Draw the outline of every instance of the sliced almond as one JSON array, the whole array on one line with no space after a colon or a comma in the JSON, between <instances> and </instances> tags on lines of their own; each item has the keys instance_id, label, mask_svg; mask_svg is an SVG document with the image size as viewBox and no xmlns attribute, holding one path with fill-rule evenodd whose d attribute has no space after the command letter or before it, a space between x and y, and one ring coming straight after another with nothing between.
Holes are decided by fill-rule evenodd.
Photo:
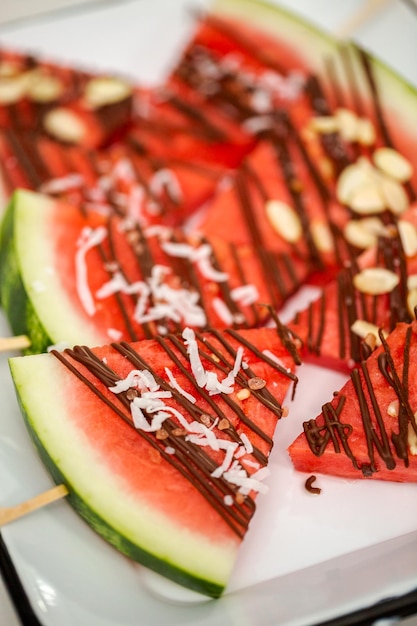
<instances>
[{"instance_id":1,"label":"sliced almond","mask_svg":"<svg viewBox=\"0 0 417 626\"><path fill-rule=\"evenodd\" d=\"M132 87L128 82L116 77L98 77L90 80L85 87L84 96L85 102L88 107L93 109L121 102L132 95Z\"/></svg>"},{"instance_id":2,"label":"sliced almond","mask_svg":"<svg viewBox=\"0 0 417 626\"><path fill-rule=\"evenodd\" d=\"M381 176L379 188L385 201L386 206L393 214L398 215L404 212L409 206L409 202L407 194L402 185L397 181L386 176Z\"/></svg>"},{"instance_id":3,"label":"sliced almond","mask_svg":"<svg viewBox=\"0 0 417 626\"><path fill-rule=\"evenodd\" d=\"M358 118L357 123L357 140L359 144L366 146L370 146L374 144L376 140L376 135L375 128L373 124L370 119L364 118Z\"/></svg>"},{"instance_id":4,"label":"sliced almond","mask_svg":"<svg viewBox=\"0 0 417 626\"><path fill-rule=\"evenodd\" d=\"M309 123L309 128L318 133L323 134L327 134L337 132L339 124L337 118L333 116L316 116L312 117Z\"/></svg>"},{"instance_id":5,"label":"sliced almond","mask_svg":"<svg viewBox=\"0 0 417 626\"><path fill-rule=\"evenodd\" d=\"M417 274L412 274L408 276L407 281L407 289L410 290L416 289L417 291Z\"/></svg>"},{"instance_id":6,"label":"sliced almond","mask_svg":"<svg viewBox=\"0 0 417 626\"><path fill-rule=\"evenodd\" d=\"M366 268L354 276L353 281L355 288L361 292L371 295L379 295L391 292L399 283L399 277L393 272L385 268L373 267L371 268Z\"/></svg>"},{"instance_id":7,"label":"sliced almond","mask_svg":"<svg viewBox=\"0 0 417 626\"><path fill-rule=\"evenodd\" d=\"M311 221L310 226L311 235L313 239L315 245L317 249L321 252L326 253L331 253L334 249L334 240L330 229L327 223L322 220L315 219Z\"/></svg>"},{"instance_id":8,"label":"sliced almond","mask_svg":"<svg viewBox=\"0 0 417 626\"><path fill-rule=\"evenodd\" d=\"M28 97L35 102L44 103L52 102L60 97L63 92L63 84L57 77L46 74L37 74L35 78L32 81L28 89Z\"/></svg>"},{"instance_id":9,"label":"sliced almond","mask_svg":"<svg viewBox=\"0 0 417 626\"><path fill-rule=\"evenodd\" d=\"M413 166L406 158L393 148L383 147L374 151L373 156L373 160L376 166L383 172L397 181L404 182L408 181L412 177L413 171Z\"/></svg>"},{"instance_id":10,"label":"sliced almond","mask_svg":"<svg viewBox=\"0 0 417 626\"><path fill-rule=\"evenodd\" d=\"M407 257L412 257L417 254L417 230L413 224L405 220L398 220L397 226L403 248L404 252Z\"/></svg>"},{"instance_id":11,"label":"sliced almond","mask_svg":"<svg viewBox=\"0 0 417 626\"><path fill-rule=\"evenodd\" d=\"M270 224L277 234L278 234L285 240L290 243L296 243L302 236L302 227L300 219L294 209L284 202L277 200L270 200L266 203L265 208L266 214Z\"/></svg>"},{"instance_id":12,"label":"sliced almond","mask_svg":"<svg viewBox=\"0 0 417 626\"><path fill-rule=\"evenodd\" d=\"M366 218L351 220L344 226L344 238L352 245L361 249L366 249L376 244L378 236L380 233L378 227L372 223L375 219L383 230L382 222L377 218Z\"/></svg>"},{"instance_id":13,"label":"sliced almond","mask_svg":"<svg viewBox=\"0 0 417 626\"><path fill-rule=\"evenodd\" d=\"M385 200L379 184L375 181L370 181L358 186L358 187L353 190L349 198L348 205L355 213L362 215L367 215L381 213L386 209Z\"/></svg>"},{"instance_id":14,"label":"sliced almond","mask_svg":"<svg viewBox=\"0 0 417 626\"><path fill-rule=\"evenodd\" d=\"M407 307L408 311L413 318L415 318L415 313L417 305L417 288L412 288L414 289L409 289L407 296Z\"/></svg>"},{"instance_id":15,"label":"sliced almond","mask_svg":"<svg viewBox=\"0 0 417 626\"><path fill-rule=\"evenodd\" d=\"M58 107L48 112L45 116L43 122L46 131L59 140L72 143L80 143L84 138L86 130L85 126L80 118L73 112L69 109L62 107Z\"/></svg>"},{"instance_id":16,"label":"sliced almond","mask_svg":"<svg viewBox=\"0 0 417 626\"><path fill-rule=\"evenodd\" d=\"M372 165L366 159L361 159L354 163L349 165L343 170L338 179L336 189L336 198L343 204L348 205L353 192L359 187L363 185L374 183L375 179Z\"/></svg>"},{"instance_id":17,"label":"sliced almond","mask_svg":"<svg viewBox=\"0 0 417 626\"><path fill-rule=\"evenodd\" d=\"M351 326L351 331L358 336L365 340L369 341L369 335L372 335L375 339L375 345L377 346L381 345L381 341L379 335L379 327L365 320L357 319Z\"/></svg>"},{"instance_id":18,"label":"sliced almond","mask_svg":"<svg viewBox=\"0 0 417 626\"><path fill-rule=\"evenodd\" d=\"M338 108L336 111L336 118L338 125L338 129L341 136L345 141L352 142L357 140L358 132L358 119L356 114L352 111L348 109L344 108Z\"/></svg>"},{"instance_id":19,"label":"sliced almond","mask_svg":"<svg viewBox=\"0 0 417 626\"><path fill-rule=\"evenodd\" d=\"M15 75L2 77L0 79L0 105L10 105L16 103L24 97L30 81L30 72L23 72Z\"/></svg>"},{"instance_id":20,"label":"sliced almond","mask_svg":"<svg viewBox=\"0 0 417 626\"><path fill-rule=\"evenodd\" d=\"M408 436L407 436L409 451L412 456L416 456L417 454L417 436L411 424L409 422L408 427ZM415 416L415 420L416 418L416 414Z\"/></svg>"}]
</instances>

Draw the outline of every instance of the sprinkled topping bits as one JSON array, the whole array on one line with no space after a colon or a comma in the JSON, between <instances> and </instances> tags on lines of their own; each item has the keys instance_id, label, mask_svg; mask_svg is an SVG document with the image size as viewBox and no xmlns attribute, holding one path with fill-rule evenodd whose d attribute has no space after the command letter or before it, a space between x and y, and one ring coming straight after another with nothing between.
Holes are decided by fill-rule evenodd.
<instances>
[{"instance_id":1,"label":"sprinkled topping bits","mask_svg":"<svg viewBox=\"0 0 417 626\"><path fill-rule=\"evenodd\" d=\"M287 406L283 406L282 408L281 417L285 418L286 417L289 415L289 407Z\"/></svg>"},{"instance_id":2,"label":"sprinkled topping bits","mask_svg":"<svg viewBox=\"0 0 417 626\"><path fill-rule=\"evenodd\" d=\"M174 428L172 431L172 435L176 437L185 436L187 435L187 430L186 430L182 428Z\"/></svg>"},{"instance_id":3,"label":"sprinkled topping bits","mask_svg":"<svg viewBox=\"0 0 417 626\"><path fill-rule=\"evenodd\" d=\"M386 207L383 194L382 194L381 190L374 180L362 184L353 189L349 197L349 207L356 213L363 215L365 215L383 212Z\"/></svg>"},{"instance_id":4,"label":"sprinkled topping bits","mask_svg":"<svg viewBox=\"0 0 417 626\"><path fill-rule=\"evenodd\" d=\"M407 221L403 220L399 220L397 226L404 252L407 257L412 257L417 254L417 231L414 225Z\"/></svg>"},{"instance_id":5,"label":"sprinkled topping bits","mask_svg":"<svg viewBox=\"0 0 417 626\"><path fill-rule=\"evenodd\" d=\"M399 283L399 277L393 272L385 268L379 267L373 267L371 268L366 268L354 276L353 281L355 288L364 293L372 295L380 295L386 293L390 293Z\"/></svg>"},{"instance_id":6,"label":"sprinkled topping bits","mask_svg":"<svg viewBox=\"0 0 417 626\"><path fill-rule=\"evenodd\" d=\"M241 389L237 392L236 397L241 401L242 401L250 397L250 390L248 389Z\"/></svg>"},{"instance_id":7,"label":"sprinkled topping bits","mask_svg":"<svg viewBox=\"0 0 417 626\"><path fill-rule=\"evenodd\" d=\"M413 168L410 162L403 156L393 148L385 147L380 147L373 154L373 160L376 166L383 172L397 181L404 182L409 181L413 173Z\"/></svg>"},{"instance_id":8,"label":"sprinkled topping bits","mask_svg":"<svg viewBox=\"0 0 417 626\"><path fill-rule=\"evenodd\" d=\"M263 379L259 377L254 377L249 379L248 384L249 388L252 390L259 390L263 389L266 385L266 381Z\"/></svg>"},{"instance_id":9,"label":"sprinkled topping bits","mask_svg":"<svg viewBox=\"0 0 417 626\"><path fill-rule=\"evenodd\" d=\"M201 423L207 427L210 427L212 422L212 420L210 416L206 414L202 414L200 418Z\"/></svg>"},{"instance_id":10,"label":"sprinkled topping bits","mask_svg":"<svg viewBox=\"0 0 417 626\"><path fill-rule=\"evenodd\" d=\"M51 135L61 141L78 144L83 140L86 130L86 129L81 119L73 112L71 110L64 107L57 107L46 114L43 120L43 124L46 131Z\"/></svg>"},{"instance_id":11,"label":"sprinkled topping bits","mask_svg":"<svg viewBox=\"0 0 417 626\"><path fill-rule=\"evenodd\" d=\"M123 101L132 95L132 87L126 81L113 77L98 77L90 80L85 87L84 96L85 102L87 106L93 109Z\"/></svg>"},{"instance_id":12,"label":"sprinkled topping bits","mask_svg":"<svg viewBox=\"0 0 417 626\"><path fill-rule=\"evenodd\" d=\"M163 440L168 438L169 437L169 433L164 429L162 428L156 431L156 438L159 440Z\"/></svg>"},{"instance_id":13,"label":"sprinkled topping bits","mask_svg":"<svg viewBox=\"0 0 417 626\"><path fill-rule=\"evenodd\" d=\"M287 204L278 200L269 200L265 206L266 215L273 229L284 239L290 243L295 243L301 239L302 235L302 227L300 219L294 209Z\"/></svg>"},{"instance_id":14,"label":"sprinkled topping bits","mask_svg":"<svg viewBox=\"0 0 417 626\"><path fill-rule=\"evenodd\" d=\"M219 421L218 426L219 430L227 430L229 427L230 429L230 424L228 420L225 418L224 418Z\"/></svg>"}]
</instances>

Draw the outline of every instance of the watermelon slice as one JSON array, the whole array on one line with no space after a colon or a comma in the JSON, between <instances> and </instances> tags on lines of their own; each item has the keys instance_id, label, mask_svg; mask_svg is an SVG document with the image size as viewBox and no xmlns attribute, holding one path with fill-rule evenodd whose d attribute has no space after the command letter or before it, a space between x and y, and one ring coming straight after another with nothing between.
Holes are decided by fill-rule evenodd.
<instances>
[{"instance_id":1,"label":"watermelon slice","mask_svg":"<svg viewBox=\"0 0 417 626\"><path fill-rule=\"evenodd\" d=\"M101 145L117 135L127 126L132 118L133 92L133 84L122 77L88 72L78 68L63 66L35 56L4 49L0 55L0 128L19 129L26 131L39 129L60 141L95 147Z\"/></svg>"},{"instance_id":2,"label":"watermelon slice","mask_svg":"<svg viewBox=\"0 0 417 626\"><path fill-rule=\"evenodd\" d=\"M44 461L57 482L64 482L69 490L69 502L94 529L123 553L182 585L210 596L219 596L227 583L240 545L254 513L256 494L266 492L267 464L276 423L282 413L282 402L290 385L296 382L293 358L274 329L196 333L187 327L181 336L170 335L133 344L122 343L91 350L85 347L48 354L11 358L10 365L20 404L30 432Z\"/></svg>"},{"instance_id":3,"label":"watermelon slice","mask_svg":"<svg viewBox=\"0 0 417 626\"><path fill-rule=\"evenodd\" d=\"M188 48L174 75L175 80L192 81L195 88L207 92L207 99L225 108L233 92L236 98L233 102L243 124L263 141L247 158L234 179L234 185L216 196L203 215L200 226L203 232L217 234L222 230L225 212L230 213L230 221L241 226L224 229L225 236L238 243L260 238L268 249L281 251L296 247L300 255L311 262L315 280L326 281L350 258L352 251L368 247L376 237L368 217L380 216L384 222L395 222L415 199L416 159L410 148L409 132L405 126L396 127L391 133L392 105L385 92L385 83L388 78L368 54L352 46L335 46L327 51L321 68L314 54L311 61L296 59L284 41L276 40L268 48L268 59L253 46L249 28L241 28L231 18L223 19L222 10L235 4L231 2L219 7L220 16L209 16ZM285 85L294 67L299 73L299 90L290 97L279 99L270 85ZM249 107L247 99L260 91L263 95L263 108ZM294 30L302 31L303 25L298 24ZM242 85L246 86L246 95L242 95ZM287 27L287 16L283 15L283 22ZM234 51L234 64L229 58ZM242 184L246 189L242 199ZM279 58L279 67L273 60Z\"/></svg>"},{"instance_id":4,"label":"watermelon slice","mask_svg":"<svg viewBox=\"0 0 417 626\"><path fill-rule=\"evenodd\" d=\"M337 278L324 288L319 296L304 309L296 313L288 325L304 345L304 358L319 365L344 371L348 370L368 356L379 340L379 327L388 335L399 322L409 322L413 319L416 302L415 277L417 273L417 209L414 205L399 219L396 228L391 225L385 228L385 236L381 236L375 246L362 253L358 258L352 257L350 264L340 272Z\"/></svg>"},{"instance_id":5,"label":"watermelon slice","mask_svg":"<svg viewBox=\"0 0 417 626\"><path fill-rule=\"evenodd\" d=\"M366 478L405 482L417 482L417 392L415 367L417 362L417 321L408 324L399 323L387 339L380 333L381 346L376 349L369 358L352 371L350 379L331 401L325 404L319 417L304 422L304 431L289 448L290 455L296 469L305 472L317 472L350 478Z\"/></svg>"},{"instance_id":6,"label":"watermelon slice","mask_svg":"<svg viewBox=\"0 0 417 626\"><path fill-rule=\"evenodd\" d=\"M31 352L43 351L53 343L100 345L111 340L135 340L170 331L176 332L187 326L202 329L209 327L249 327L262 324L269 315L268 305L275 308L282 303L288 290L299 287L296 263L289 267L286 258L268 256L261 250L232 246L222 240L199 238L158 226L143 229L132 220L93 213L87 216L75 205L57 201L47 196L19 190L13 197L3 222L0 256L0 279L2 304L14 332L31 336ZM281 267L281 272L276 274L276 267Z\"/></svg>"},{"instance_id":7,"label":"watermelon slice","mask_svg":"<svg viewBox=\"0 0 417 626\"><path fill-rule=\"evenodd\" d=\"M225 169L218 167L200 166L189 162L158 157L137 151L133 142L124 144L116 143L107 148L93 152L80 146L65 146L38 133L24 133L8 130L0 133L0 163L5 199L9 198L15 189L22 188L37 191L83 205L87 211L112 212L128 216L144 225L163 222L172 225L180 225L212 195Z\"/></svg>"}]
</instances>

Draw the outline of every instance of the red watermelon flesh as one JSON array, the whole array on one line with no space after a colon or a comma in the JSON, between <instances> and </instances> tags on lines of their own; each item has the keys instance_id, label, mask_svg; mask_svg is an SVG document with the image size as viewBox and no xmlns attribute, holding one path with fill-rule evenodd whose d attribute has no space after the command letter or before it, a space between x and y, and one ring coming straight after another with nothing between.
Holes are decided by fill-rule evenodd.
<instances>
[{"instance_id":1,"label":"red watermelon flesh","mask_svg":"<svg viewBox=\"0 0 417 626\"><path fill-rule=\"evenodd\" d=\"M417 427L416 423L417 399L416 373L417 353L417 324L414 320L411 324L399 323L387 339L382 338L383 344L365 361L352 371L351 378L332 400L323 406L323 412L315 419L304 422L304 432L290 445L289 452L296 469L305 472L318 472L348 478L366 478L406 482L417 482Z\"/></svg>"},{"instance_id":2,"label":"red watermelon flesh","mask_svg":"<svg viewBox=\"0 0 417 626\"><path fill-rule=\"evenodd\" d=\"M0 135L0 165L6 196L11 195L16 188L23 188L50 194L54 197L65 199L75 204L82 204L86 210L124 214L144 225L162 222L175 226L181 224L212 195L224 170L219 167L201 166L185 161L165 159L147 154L143 156L130 144L116 144L94 153L79 146L65 146L42 135L4 131Z\"/></svg>"},{"instance_id":3,"label":"red watermelon flesh","mask_svg":"<svg viewBox=\"0 0 417 626\"><path fill-rule=\"evenodd\" d=\"M128 219L91 213L87 216L75 205L58 201L44 195L21 190L16 192L5 216L5 230L3 234L2 301L8 303L27 298L46 334L44 350L50 343L83 343L94 345L113 339L134 340L190 326L201 329L208 327L249 327L263 324L270 314L270 308L276 309L304 278L302 271L290 258L268 255L261 249L233 246L220 239L186 236L183 232L160 226L144 228ZM12 306L5 306L11 325L24 322L19 331L30 335L33 323L22 311L15 312ZM19 278L8 271L19 267Z\"/></svg>"},{"instance_id":4,"label":"red watermelon flesh","mask_svg":"<svg viewBox=\"0 0 417 626\"><path fill-rule=\"evenodd\" d=\"M0 93L0 128L19 129L27 131L40 129L65 143L77 143L91 147L96 147L105 143L125 129L132 119L132 103L133 85L124 79L116 76L90 73L80 68L61 65L39 57L10 50L2 50L1 57L2 89Z\"/></svg>"},{"instance_id":5,"label":"red watermelon flesh","mask_svg":"<svg viewBox=\"0 0 417 626\"><path fill-rule=\"evenodd\" d=\"M410 241L416 241L417 214L416 207L411 207L398 222L399 232L391 226L386 229L386 236L380 238L377 245L362 253L357 259L352 258L350 265L341 271L336 279L323 289L321 295L305 309L297 313L288 325L304 344L304 358L324 367L346 370L367 356L372 349L380 327L387 333L391 332L398 322L409 322L414 316L415 296L414 278L417 271L417 246L408 247Z\"/></svg>"},{"instance_id":6,"label":"red watermelon flesh","mask_svg":"<svg viewBox=\"0 0 417 626\"><path fill-rule=\"evenodd\" d=\"M137 144L138 148L157 157L167 158L167 134L170 138L168 157L173 160L189 161L200 164L233 168L240 163L242 157L250 151L255 142L253 135L245 130L238 120L229 117L222 108L211 104L194 89L184 86L174 88L168 83L154 90L137 89L136 96L135 119L124 140Z\"/></svg>"},{"instance_id":7,"label":"red watermelon flesh","mask_svg":"<svg viewBox=\"0 0 417 626\"><path fill-rule=\"evenodd\" d=\"M219 595L226 584L240 543L255 511L254 501L257 493L266 491L267 464L276 423L282 412L281 406L289 386L296 381L293 360L274 329L212 332L199 335L186 328L182 337L173 335L133 344L119 344L93 349L79 347L64 352L12 359L11 369L29 427L54 477L68 485L72 504L99 533L129 556L189 587L210 595ZM35 394L43 388L45 396L41 407L31 398L33 385ZM45 410L45 403L55 405L55 411ZM76 448L66 446L75 436ZM50 375L56 381L50 391Z\"/></svg>"}]
</instances>

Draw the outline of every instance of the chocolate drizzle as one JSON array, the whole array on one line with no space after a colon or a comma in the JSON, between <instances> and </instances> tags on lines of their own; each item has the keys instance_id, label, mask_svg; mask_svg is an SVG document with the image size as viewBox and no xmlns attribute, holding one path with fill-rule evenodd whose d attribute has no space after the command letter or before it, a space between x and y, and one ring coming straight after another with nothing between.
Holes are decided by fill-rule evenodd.
<instances>
[{"instance_id":1,"label":"chocolate drizzle","mask_svg":"<svg viewBox=\"0 0 417 626\"><path fill-rule=\"evenodd\" d=\"M116 419L121 419L136 431L153 448L200 492L239 537L243 537L255 508L252 496L241 494L235 485L222 476L215 478L210 474L219 466L203 448L186 439L186 432L172 416L163 421L163 432L149 432L134 427L130 411L130 402L139 392L134 389L115 394L114 398L109 395L108 388L115 386L120 379L118 375L88 347L77 346L62 353L53 349L52 354L95 395L111 409ZM195 421L226 424L221 430L223 436L242 446L243 442L238 432L221 408L219 397L213 398L197 385L185 364L187 354L183 344L174 335L155 339L168 357L167 365L180 370L193 386L193 394L203 399L212 410L210 414L173 387L158 374L139 352L125 342L112 344L112 348L129 360L133 368L149 371L162 390L170 391L173 399L184 415ZM231 343L218 332L197 337L204 350L202 357L221 373L229 372L233 365L231 359L236 353ZM221 394L221 399L235 416L236 421L244 423L246 428L257 434L271 447L272 441L242 410L227 394ZM281 414L281 407L267 389L252 391L252 395L261 402L279 418ZM285 372L247 340L231 329L234 341L239 342L274 369ZM249 369L239 373L236 383L244 389L252 373ZM253 456L263 467L267 462L267 456L254 446ZM225 496L232 496L232 504L226 503ZM220 347L215 348L213 341L220 342ZM175 450L174 454L167 452L167 447ZM211 357L207 349L214 354L217 358ZM291 373L286 372L287 376L294 377Z\"/></svg>"},{"instance_id":2,"label":"chocolate drizzle","mask_svg":"<svg viewBox=\"0 0 417 626\"><path fill-rule=\"evenodd\" d=\"M350 409L347 396L340 393L333 402L323 405L322 418L305 422L304 429L310 449L317 456L322 456L331 440L335 453L344 452L352 462L353 466L362 472L365 477L370 477L377 472L381 460L388 470L394 470L397 465L396 458L404 463L405 468L409 466L408 449L408 429L410 424L414 433L417 432L416 419L409 402L409 378L411 342L417 338L411 325L404 330L404 348L402 360L402 371L396 366L389 342L385 338L383 332L379 334L382 347L375 359L379 371L383 376L387 384L395 393L395 397L398 403L397 422L399 431L395 432L395 417L391 411L387 419L386 394L374 388L373 378L376 374L370 372L370 361L362 361L351 373L351 382L357 398L360 417L369 461L358 461L349 444L349 437L353 435L353 427L343 420L345 414L348 419ZM392 421L392 425L389 433L387 424ZM342 410L346 405L346 411ZM357 432L355 438L359 437Z\"/></svg>"}]
</instances>

